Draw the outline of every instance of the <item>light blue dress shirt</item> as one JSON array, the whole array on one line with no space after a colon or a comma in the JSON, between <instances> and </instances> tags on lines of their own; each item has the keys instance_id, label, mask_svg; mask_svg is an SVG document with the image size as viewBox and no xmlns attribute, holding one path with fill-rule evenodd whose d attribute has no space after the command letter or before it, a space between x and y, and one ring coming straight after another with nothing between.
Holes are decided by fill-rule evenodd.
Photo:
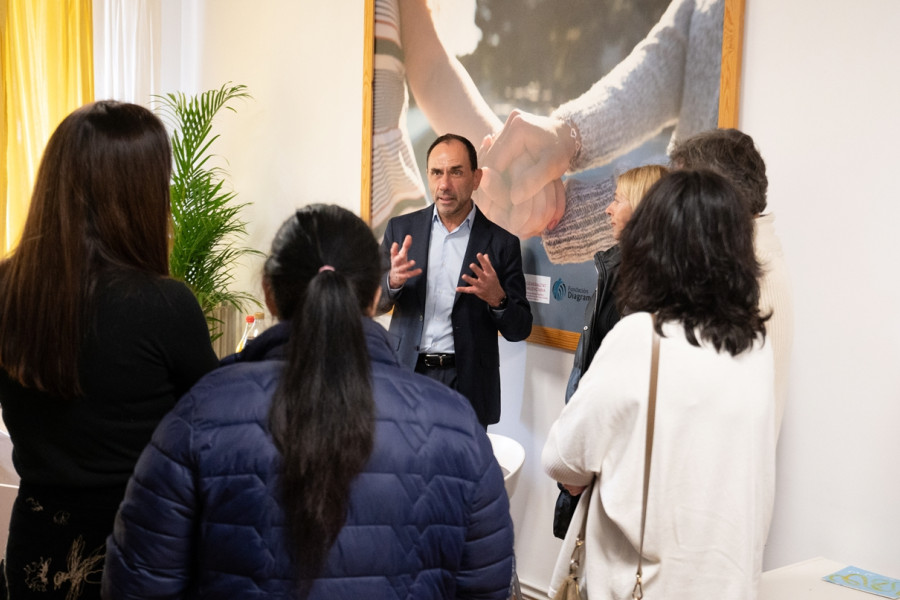
<instances>
[{"instance_id":1,"label":"light blue dress shirt","mask_svg":"<svg viewBox=\"0 0 900 600\"><path fill-rule=\"evenodd\" d=\"M423 331L419 347L419 353L454 353L454 344L451 314L456 294L456 290L470 236L475 210L474 205L462 223L452 231L448 231L439 217L436 208L433 213L431 235L428 259L426 296Z\"/></svg>"}]
</instances>

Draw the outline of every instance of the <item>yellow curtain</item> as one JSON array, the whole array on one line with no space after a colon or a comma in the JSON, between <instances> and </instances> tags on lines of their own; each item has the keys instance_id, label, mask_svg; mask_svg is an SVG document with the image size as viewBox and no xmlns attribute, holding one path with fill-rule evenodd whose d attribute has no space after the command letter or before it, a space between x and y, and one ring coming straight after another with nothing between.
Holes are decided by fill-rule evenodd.
<instances>
[{"instance_id":1,"label":"yellow curtain","mask_svg":"<svg viewBox=\"0 0 900 600\"><path fill-rule=\"evenodd\" d=\"M0 256L6 256L17 244L27 213L35 175L46 142L57 125L71 111L93 99L92 0L0 0L0 138Z\"/></svg>"}]
</instances>

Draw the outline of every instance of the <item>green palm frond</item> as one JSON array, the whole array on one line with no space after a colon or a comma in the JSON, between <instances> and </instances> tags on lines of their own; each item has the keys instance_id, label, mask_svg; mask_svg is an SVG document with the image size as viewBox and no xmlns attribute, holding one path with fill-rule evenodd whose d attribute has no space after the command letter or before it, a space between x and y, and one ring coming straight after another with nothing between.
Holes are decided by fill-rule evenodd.
<instances>
[{"instance_id":1,"label":"green palm frond","mask_svg":"<svg viewBox=\"0 0 900 600\"><path fill-rule=\"evenodd\" d=\"M196 296L206 316L212 340L221 335L221 322L212 315L219 305L229 305L244 313L249 305L261 306L249 293L231 291L229 287L235 279L234 268L241 259L250 256L263 256L261 252L238 244L247 235L246 224L240 217L240 211L250 203L234 203L236 193L225 190L226 171L219 167L208 166L211 146L220 136L212 134L213 119L221 109L234 110L229 104L233 100L251 98L244 85L225 84L219 90L209 90L193 97L178 92L155 97L161 117L172 127L173 172L170 192L173 224L173 246L170 258L170 271L173 277L183 280Z\"/></svg>"}]
</instances>

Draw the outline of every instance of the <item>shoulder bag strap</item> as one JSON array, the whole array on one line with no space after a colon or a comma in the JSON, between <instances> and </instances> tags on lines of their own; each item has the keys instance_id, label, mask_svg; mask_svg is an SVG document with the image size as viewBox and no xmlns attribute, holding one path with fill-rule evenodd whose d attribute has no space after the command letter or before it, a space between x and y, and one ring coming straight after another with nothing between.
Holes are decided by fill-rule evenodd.
<instances>
[{"instance_id":1,"label":"shoulder bag strap","mask_svg":"<svg viewBox=\"0 0 900 600\"><path fill-rule=\"evenodd\" d=\"M589 510L589 506L584 506L584 514L581 523L580 529L575 542L572 552L569 569L569 575L576 578L579 582L583 571L584 553L584 547L586 531L586 524ZM579 500L581 502L585 500L583 493Z\"/></svg>"},{"instance_id":2,"label":"shoulder bag strap","mask_svg":"<svg viewBox=\"0 0 900 600\"><path fill-rule=\"evenodd\" d=\"M635 584L632 596L634 600L639 600L643 597L642 582L642 564L644 536L646 517L648 492L655 418L658 374L660 338L656 330L656 316L651 314L652 342L652 350L648 404L647 427L646 434L642 508L639 553Z\"/></svg>"}]
</instances>

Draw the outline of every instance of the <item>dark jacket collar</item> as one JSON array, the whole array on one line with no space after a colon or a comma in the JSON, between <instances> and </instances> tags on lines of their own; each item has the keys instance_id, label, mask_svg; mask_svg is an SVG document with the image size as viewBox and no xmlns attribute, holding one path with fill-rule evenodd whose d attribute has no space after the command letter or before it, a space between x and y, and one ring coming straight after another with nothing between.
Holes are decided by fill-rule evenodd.
<instances>
[{"instance_id":1,"label":"dark jacket collar","mask_svg":"<svg viewBox=\"0 0 900 600\"><path fill-rule=\"evenodd\" d=\"M598 271L601 271L601 265L605 266L606 270L618 267L621 262L621 253L619 245L617 244L604 251L602 250L595 253L593 260Z\"/></svg>"},{"instance_id":2,"label":"dark jacket collar","mask_svg":"<svg viewBox=\"0 0 900 600\"><path fill-rule=\"evenodd\" d=\"M266 360L276 360L286 358L287 344L290 334L290 322L279 322L266 330L258 337L247 344L241 352L223 358L220 362L220 366L243 362L256 362ZM388 332L371 318L363 317L363 329L367 345L372 361L395 365L399 364L390 344Z\"/></svg>"}]
</instances>

